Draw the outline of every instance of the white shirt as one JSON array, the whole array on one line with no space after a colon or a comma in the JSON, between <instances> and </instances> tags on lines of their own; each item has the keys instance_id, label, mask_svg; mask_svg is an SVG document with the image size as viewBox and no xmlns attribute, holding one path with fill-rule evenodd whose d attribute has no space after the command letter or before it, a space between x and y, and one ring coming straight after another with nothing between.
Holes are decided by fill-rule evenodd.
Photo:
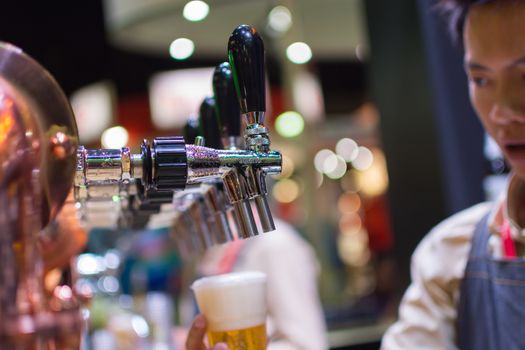
<instances>
[{"instance_id":1,"label":"white shirt","mask_svg":"<svg viewBox=\"0 0 525 350\"><path fill-rule=\"evenodd\" d=\"M455 349L457 308L459 302L460 284L464 274L471 246L471 239L477 224L490 210L489 225L492 233L488 244L491 254L496 258L502 256L502 246L499 234L499 229L504 219L509 218L513 240L524 241L525 235L522 229L518 227L512 219L516 208L512 205L517 202L516 198L523 193L524 182L512 176L509 182L505 196L495 203L482 203L461 212L447 219L434 228L420 243L412 256L411 269L412 281L403 298L399 310L399 319L384 335L381 348L385 350L398 349Z\"/></svg>"}]
</instances>

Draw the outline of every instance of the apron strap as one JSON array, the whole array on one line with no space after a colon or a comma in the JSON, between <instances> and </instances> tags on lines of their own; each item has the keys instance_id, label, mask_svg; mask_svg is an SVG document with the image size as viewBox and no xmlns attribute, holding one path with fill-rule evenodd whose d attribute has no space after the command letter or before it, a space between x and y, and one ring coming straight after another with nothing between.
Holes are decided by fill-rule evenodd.
<instances>
[{"instance_id":1,"label":"apron strap","mask_svg":"<svg viewBox=\"0 0 525 350\"><path fill-rule=\"evenodd\" d=\"M475 257L486 257L488 254L488 248L487 246L490 234L488 224L488 220L490 215L490 211L489 213L485 214L477 224L473 236L471 249L469 255L470 258Z\"/></svg>"}]
</instances>

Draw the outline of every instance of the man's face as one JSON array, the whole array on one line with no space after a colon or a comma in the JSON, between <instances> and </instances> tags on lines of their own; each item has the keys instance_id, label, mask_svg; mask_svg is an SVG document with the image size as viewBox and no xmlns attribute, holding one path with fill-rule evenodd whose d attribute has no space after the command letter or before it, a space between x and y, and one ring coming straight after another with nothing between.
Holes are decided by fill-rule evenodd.
<instances>
[{"instance_id":1,"label":"man's face","mask_svg":"<svg viewBox=\"0 0 525 350\"><path fill-rule=\"evenodd\" d=\"M464 30L465 66L469 79L469 91L471 101L484 127L500 147L513 170L520 178L525 180L525 1L507 2L495 1L497 2L474 6L469 10Z\"/></svg>"}]
</instances>

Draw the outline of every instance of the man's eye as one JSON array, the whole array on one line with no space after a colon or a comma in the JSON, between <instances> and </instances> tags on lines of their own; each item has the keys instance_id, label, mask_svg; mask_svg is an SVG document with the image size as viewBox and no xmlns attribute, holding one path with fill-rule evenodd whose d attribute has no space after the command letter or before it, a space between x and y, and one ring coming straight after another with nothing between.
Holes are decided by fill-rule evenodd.
<instances>
[{"instance_id":1,"label":"man's eye","mask_svg":"<svg viewBox=\"0 0 525 350\"><path fill-rule=\"evenodd\" d=\"M470 80L478 87L483 87L487 86L489 82L487 78L481 77L471 77Z\"/></svg>"}]
</instances>

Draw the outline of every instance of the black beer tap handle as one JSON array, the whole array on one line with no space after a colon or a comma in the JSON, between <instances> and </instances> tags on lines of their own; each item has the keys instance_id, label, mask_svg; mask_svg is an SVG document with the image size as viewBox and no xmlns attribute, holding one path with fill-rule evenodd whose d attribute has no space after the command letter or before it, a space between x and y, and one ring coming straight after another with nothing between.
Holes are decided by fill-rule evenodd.
<instances>
[{"instance_id":1,"label":"black beer tap handle","mask_svg":"<svg viewBox=\"0 0 525 350\"><path fill-rule=\"evenodd\" d=\"M263 41L256 29L248 25L241 25L234 30L229 39L228 46L228 56L234 77L235 86L239 101L242 114L246 114L250 112L265 112L265 99L264 46Z\"/></svg>"},{"instance_id":2,"label":"black beer tap handle","mask_svg":"<svg viewBox=\"0 0 525 350\"><path fill-rule=\"evenodd\" d=\"M183 129L184 140L185 139L187 143L192 144L195 142L195 138L200 135L199 134L199 123L197 118L190 118L186 123Z\"/></svg>"},{"instance_id":3,"label":"black beer tap handle","mask_svg":"<svg viewBox=\"0 0 525 350\"><path fill-rule=\"evenodd\" d=\"M203 101L200 107L199 116L200 135L204 137L205 146L208 147L218 149L222 149L223 147L221 139L219 121L215 109L215 101L213 97L206 97Z\"/></svg>"},{"instance_id":4,"label":"black beer tap handle","mask_svg":"<svg viewBox=\"0 0 525 350\"><path fill-rule=\"evenodd\" d=\"M232 71L229 62L223 62L215 68L213 76L213 89L215 101L215 107L221 127L222 137L239 137L241 134L241 120L239 104L235 90Z\"/></svg>"}]
</instances>

